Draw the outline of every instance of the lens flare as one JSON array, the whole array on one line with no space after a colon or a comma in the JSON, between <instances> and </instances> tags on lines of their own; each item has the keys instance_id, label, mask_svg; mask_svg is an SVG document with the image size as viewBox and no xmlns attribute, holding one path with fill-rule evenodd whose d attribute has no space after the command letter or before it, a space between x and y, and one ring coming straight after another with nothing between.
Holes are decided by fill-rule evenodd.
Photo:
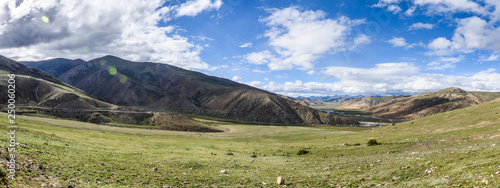
<instances>
[{"instance_id":1,"label":"lens flare","mask_svg":"<svg viewBox=\"0 0 500 188\"><path fill-rule=\"evenodd\" d=\"M108 70L108 71L110 75L114 75L118 72L117 71L116 67L112 66L110 66Z\"/></svg>"},{"instance_id":2,"label":"lens flare","mask_svg":"<svg viewBox=\"0 0 500 188\"><path fill-rule=\"evenodd\" d=\"M128 77L124 75L120 75L119 77L119 81L123 84L127 83L128 79Z\"/></svg>"},{"instance_id":3,"label":"lens flare","mask_svg":"<svg viewBox=\"0 0 500 188\"><path fill-rule=\"evenodd\" d=\"M106 62L105 60L100 60L100 62L99 62L101 66L103 66L107 63Z\"/></svg>"},{"instance_id":4,"label":"lens flare","mask_svg":"<svg viewBox=\"0 0 500 188\"><path fill-rule=\"evenodd\" d=\"M89 51L89 47L84 47L83 50L84 53L88 53Z\"/></svg>"},{"instance_id":5,"label":"lens flare","mask_svg":"<svg viewBox=\"0 0 500 188\"><path fill-rule=\"evenodd\" d=\"M48 23L50 22L48 21L50 21L48 17L44 16L41 17L43 18L41 18L43 22Z\"/></svg>"}]
</instances>

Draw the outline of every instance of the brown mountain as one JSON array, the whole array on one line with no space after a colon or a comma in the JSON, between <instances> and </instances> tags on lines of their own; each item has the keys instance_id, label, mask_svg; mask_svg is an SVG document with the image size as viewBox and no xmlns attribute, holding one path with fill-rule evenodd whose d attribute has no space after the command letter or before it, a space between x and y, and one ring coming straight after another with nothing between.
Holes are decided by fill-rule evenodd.
<instances>
[{"instance_id":1,"label":"brown mountain","mask_svg":"<svg viewBox=\"0 0 500 188\"><path fill-rule=\"evenodd\" d=\"M453 87L438 91L425 93L420 94L408 97L397 98L385 103L379 104L366 109L365 111L374 115L377 116L394 119L415 119L439 113L462 108L490 101L500 97L500 93L492 92L467 92L457 87Z\"/></svg>"},{"instance_id":2,"label":"brown mountain","mask_svg":"<svg viewBox=\"0 0 500 188\"><path fill-rule=\"evenodd\" d=\"M35 68L31 68L10 59L0 56L0 93L7 93L7 86L8 74L15 74L16 106L17 106L16 113L22 113L24 109L35 110L39 113L82 121L102 124L104 123L117 122L131 124L138 124L153 125L163 129L185 131L212 132L220 132L220 130L214 129L196 122L185 116L173 114L157 113L147 112L141 109L126 107L121 107L101 101L72 86L45 72ZM60 70L74 65L75 61L71 60L56 59L57 63L43 61L43 65L50 64L57 66L44 66L52 70ZM0 99L5 106L8 100L7 95L0 95ZM59 64L59 63L69 62L70 65ZM76 60L79 65L84 60Z\"/></svg>"},{"instance_id":3,"label":"brown mountain","mask_svg":"<svg viewBox=\"0 0 500 188\"><path fill-rule=\"evenodd\" d=\"M323 103L319 101L313 100L306 98L297 98L281 95L280 96L282 97L293 101L305 106L311 106L323 104Z\"/></svg>"},{"instance_id":4,"label":"brown mountain","mask_svg":"<svg viewBox=\"0 0 500 188\"><path fill-rule=\"evenodd\" d=\"M387 102L396 98L403 97L401 96L387 96L379 97L365 96L367 97L362 97L352 98L342 102L337 108L342 109L365 109L376 105L382 103Z\"/></svg>"},{"instance_id":5,"label":"brown mountain","mask_svg":"<svg viewBox=\"0 0 500 188\"><path fill-rule=\"evenodd\" d=\"M358 124L357 122L346 118L336 117L299 104L288 99L283 98L275 94L225 79L206 75L198 72L186 70L166 64L127 61L113 56L105 56L81 64L61 74L58 78L67 83L79 88L103 101L118 105L133 106L138 106L160 111L165 111L200 114L251 122L283 124L326 124L335 125L339 124L348 125Z\"/></svg>"},{"instance_id":6,"label":"brown mountain","mask_svg":"<svg viewBox=\"0 0 500 188\"><path fill-rule=\"evenodd\" d=\"M0 93L7 93L7 74L15 74L16 106L29 106L72 109L81 109L94 110L115 107L113 105L100 101L87 95L82 91L70 85L63 82L52 75L38 69L28 67L20 63L2 56L0 56L1 85L3 85L0 89ZM0 95L0 101L7 101L7 95Z\"/></svg>"}]
</instances>

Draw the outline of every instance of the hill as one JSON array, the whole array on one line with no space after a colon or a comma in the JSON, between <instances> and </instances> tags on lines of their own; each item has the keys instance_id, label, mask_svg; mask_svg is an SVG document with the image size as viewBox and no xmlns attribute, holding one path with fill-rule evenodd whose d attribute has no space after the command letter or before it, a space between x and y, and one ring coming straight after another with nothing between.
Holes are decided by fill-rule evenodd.
<instances>
[{"instance_id":1,"label":"hill","mask_svg":"<svg viewBox=\"0 0 500 188\"><path fill-rule=\"evenodd\" d=\"M385 96L377 97L367 96L365 97L360 97L348 99L347 100L342 102L337 108L342 109L365 109L378 104L390 101L391 100L398 98L403 96Z\"/></svg>"},{"instance_id":2,"label":"hill","mask_svg":"<svg viewBox=\"0 0 500 188\"><path fill-rule=\"evenodd\" d=\"M468 92L456 87L453 87L433 92L429 92L407 97L394 99L388 102L379 104L366 109L365 112L371 113L376 116L395 119L414 119L432 115L439 113L453 110L488 102L500 97L500 93L492 92Z\"/></svg>"},{"instance_id":3,"label":"hill","mask_svg":"<svg viewBox=\"0 0 500 188\"><path fill-rule=\"evenodd\" d=\"M88 110L109 109L115 106L104 102L102 102L87 95L82 91L74 87L63 82L52 75L38 69L28 67L20 63L2 56L0 56L0 70L2 73L0 77L2 87L0 87L0 93L7 93L7 74L16 74L15 84L16 98L16 106L32 106L65 109L83 109ZM7 101L7 95L0 95L0 101Z\"/></svg>"},{"instance_id":4,"label":"hill","mask_svg":"<svg viewBox=\"0 0 500 188\"><path fill-rule=\"evenodd\" d=\"M227 79L210 76L197 72L182 69L171 65L146 62L134 62L111 56L105 56L81 64L57 76L61 80L78 88L103 101L117 105L142 107L158 111L189 113L219 117L251 122L279 124L308 124L353 125L357 122L318 111L281 97L275 94L232 81ZM49 70L51 67L40 67Z\"/></svg>"}]
</instances>

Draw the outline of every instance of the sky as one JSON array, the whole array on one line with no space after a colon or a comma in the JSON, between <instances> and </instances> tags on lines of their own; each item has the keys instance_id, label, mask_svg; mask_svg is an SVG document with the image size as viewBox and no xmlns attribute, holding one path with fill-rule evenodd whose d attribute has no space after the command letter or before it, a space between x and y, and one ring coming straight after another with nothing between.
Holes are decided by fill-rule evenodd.
<instances>
[{"instance_id":1,"label":"sky","mask_svg":"<svg viewBox=\"0 0 500 188\"><path fill-rule=\"evenodd\" d=\"M412 94L454 87L472 91L500 91L500 1L496 0L313 0L186 0L129 0L83 1L61 0L2 0L0 4L0 54L19 61L31 61L61 58L89 60L107 55L114 55L131 61L165 63L215 76L222 77L280 94L291 96L377 95Z\"/></svg>"}]
</instances>

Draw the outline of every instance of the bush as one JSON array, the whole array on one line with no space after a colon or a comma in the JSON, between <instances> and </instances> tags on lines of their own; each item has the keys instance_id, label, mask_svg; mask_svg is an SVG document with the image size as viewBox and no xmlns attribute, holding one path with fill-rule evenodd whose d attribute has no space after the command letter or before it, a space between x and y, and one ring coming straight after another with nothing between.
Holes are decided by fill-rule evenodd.
<instances>
[{"instance_id":1,"label":"bush","mask_svg":"<svg viewBox=\"0 0 500 188\"><path fill-rule=\"evenodd\" d=\"M367 143L368 146L372 146L379 145L382 144L378 142L374 139L370 139Z\"/></svg>"},{"instance_id":2,"label":"bush","mask_svg":"<svg viewBox=\"0 0 500 188\"><path fill-rule=\"evenodd\" d=\"M302 149L298 151L297 155L302 155L307 154L310 152L308 150Z\"/></svg>"},{"instance_id":3,"label":"bush","mask_svg":"<svg viewBox=\"0 0 500 188\"><path fill-rule=\"evenodd\" d=\"M235 155L231 152L227 153L225 154L227 155Z\"/></svg>"},{"instance_id":4,"label":"bush","mask_svg":"<svg viewBox=\"0 0 500 188\"><path fill-rule=\"evenodd\" d=\"M251 156L252 158L256 158L257 156L255 152L253 152Z\"/></svg>"}]
</instances>

